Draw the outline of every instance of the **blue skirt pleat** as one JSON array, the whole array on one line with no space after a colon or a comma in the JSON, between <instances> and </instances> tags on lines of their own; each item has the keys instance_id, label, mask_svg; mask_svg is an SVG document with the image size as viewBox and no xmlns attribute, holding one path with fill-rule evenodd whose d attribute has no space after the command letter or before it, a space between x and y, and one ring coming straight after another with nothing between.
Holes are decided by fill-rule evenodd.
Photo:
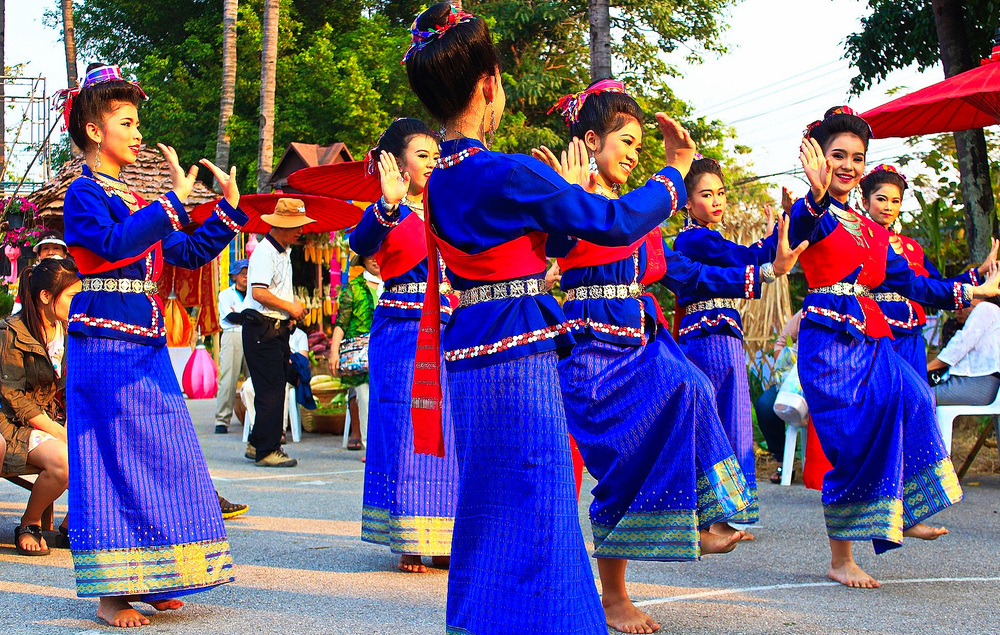
<instances>
[{"instance_id":1,"label":"blue skirt pleat","mask_svg":"<svg viewBox=\"0 0 1000 635\"><path fill-rule=\"evenodd\" d=\"M69 460L69 536L76 574L77 590L80 597L138 595L146 601L181 596L233 580L233 565L218 502L198 440L165 346L148 346L106 338L70 336L67 349L67 425Z\"/></svg>"},{"instance_id":2,"label":"blue skirt pleat","mask_svg":"<svg viewBox=\"0 0 1000 635\"><path fill-rule=\"evenodd\" d=\"M597 557L668 561L700 558L700 529L732 517L755 503L718 416L714 390L706 376L685 357L671 337L665 333L641 347L624 347L592 339L579 341L570 357L561 361L559 367L569 430L578 444L589 472L598 480L590 510Z\"/></svg>"},{"instance_id":3,"label":"blue skirt pleat","mask_svg":"<svg viewBox=\"0 0 1000 635\"><path fill-rule=\"evenodd\" d=\"M460 485L448 586L447 616L448 634L507 635L514 633L548 633L606 635L607 629L580 526L573 470L555 352L548 352L448 375L460 471Z\"/></svg>"},{"instance_id":4,"label":"blue skirt pleat","mask_svg":"<svg viewBox=\"0 0 1000 635\"><path fill-rule=\"evenodd\" d=\"M727 521L736 524L756 524L759 520L753 430L753 419L747 372L746 354L741 339L723 334L708 334L687 340L682 346L685 355L708 377L716 392L718 414L752 493L753 504Z\"/></svg>"},{"instance_id":5,"label":"blue skirt pleat","mask_svg":"<svg viewBox=\"0 0 1000 635\"><path fill-rule=\"evenodd\" d=\"M907 363L914 369L918 376L922 377L926 377L927 373L927 355L926 346L921 328L916 331L906 334L894 333L894 338L891 342L892 349Z\"/></svg>"},{"instance_id":6,"label":"blue skirt pleat","mask_svg":"<svg viewBox=\"0 0 1000 635\"><path fill-rule=\"evenodd\" d=\"M419 321L381 316L377 313L373 322L369 345L369 416L362 518L362 540L389 546L393 553L429 556L446 556L450 554L457 496L458 472L448 394L444 394L443 416L446 452L443 458L413 453L413 430L410 412L410 396ZM443 371L442 386L446 385Z\"/></svg>"},{"instance_id":7,"label":"blue skirt pleat","mask_svg":"<svg viewBox=\"0 0 1000 635\"><path fill-rule=\"evenodd\" d=\"M823 503L829 537L842 540L872 540L876 553L900 546L906 529L962 499L962 491L937 426L931 391L924 379L892 349L887 338L860 341L809 321L802 321L798 362L802 387L821 446L834 468L823 479Z\"/></svg>"}]
</instances>

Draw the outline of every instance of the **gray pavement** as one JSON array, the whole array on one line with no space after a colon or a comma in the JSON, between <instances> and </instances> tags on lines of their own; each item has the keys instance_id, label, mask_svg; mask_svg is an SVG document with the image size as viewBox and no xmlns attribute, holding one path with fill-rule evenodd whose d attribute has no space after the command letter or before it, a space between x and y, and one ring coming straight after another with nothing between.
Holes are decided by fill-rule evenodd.
<instances>
[{"instance_id":1,"label":"gray pavement","mask_svg":"<svg viewBox=\"0 0 1000 635\"><path fill-rule=\"evenodd\" d=\"M967 478L965 501L937 517L952 533L931 544L908 543L904 548L875 558L869 545L856 545L858 563L885 584L879 591L850 590L826 581L828 554L818 492L761 483L762 524L755 530L757 541L742 544L732 555L708 557L697 563L632 563L629 568L630 592L663 626L662 633L681 634L1000 633L1000 616L996 608L1000 592L1000 476ZM400 574L388 550L359 541L363 467L358 453L342 450L339 438L306 434L301 443L286 446L300 466L287 470L263 470L244 460L239 425L227 436L212 434L214 400L189 402L216 485L225 497L252 505L249 514L227 523L237 569L237 582L190 598L181 612L157 615L144 633L349 633L423 634L443 632L447 572L433 569L426 575ZM0 633L7 635L54 633L100 633L113 631L93 620L97 602L75 598L70 554L62 549L45 558L22 558L11 548L12 528L24 507L25 492L7 482L0 482ZM586 493L579 509L586 529ZM65 497L56 511L65 513Z\"/></svg>"}]
</instances>

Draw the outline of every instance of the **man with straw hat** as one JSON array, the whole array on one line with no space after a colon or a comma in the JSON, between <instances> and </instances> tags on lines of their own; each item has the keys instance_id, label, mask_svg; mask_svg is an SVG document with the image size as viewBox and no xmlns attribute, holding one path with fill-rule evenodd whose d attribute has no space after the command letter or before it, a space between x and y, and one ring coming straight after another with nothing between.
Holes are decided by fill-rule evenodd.
<instances>
[{"instance_id":1,"label":"man with straw hat","mask_svg":"<svg viewBox=\"0 0 1000 635\"><path fill-rule=\"evenodd\" d=\"M290 357L289 343L290 321L304 317L306 309L294 300L290 254L292 245L300 240L303 226L314 221L306 215L305 204L300 199L280 198L273 213L260 217L272 227L249 258L248 277L249 291L243 305L243 337L244 352L255 391L254 404L256 414L246 453L260 467L294 467L298 462L286 454L281 446L283 413L285 404L285 387L289 371Z\"/></svg>"}]
</instances>

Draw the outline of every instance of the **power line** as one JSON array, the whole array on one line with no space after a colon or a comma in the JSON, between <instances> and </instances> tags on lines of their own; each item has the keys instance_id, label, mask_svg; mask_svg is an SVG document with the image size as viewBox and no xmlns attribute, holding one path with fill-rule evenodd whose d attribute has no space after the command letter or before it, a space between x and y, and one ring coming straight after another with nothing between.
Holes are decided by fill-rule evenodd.
<instances>
[{"instance_id":1,"label":"power line","mask_svg":"<svg viewBox=\"0 0 1000 635\"><path fill-rule=\"evenodd\" d=\"M710 113L704 114L707 117L717 117L721 114L761 100L775 98L775 96L790 90L796 89L800 89L804 86L810 84L819 80L823 80L830 76L842 73L845 69L838 68L831 71L808 79L802 80L794 84L778 89L770 90L765 94L754 97Z\"/></svg>"},{"instance_id":2,"label":"power line","mask_svg":"<svg viewBox=\"0 0 1000 635\"><path fill-rule=\"evenodd\" d=\"M710 111L737 100L739 100L754 94L774 88L774 87L798 78L802 76L841 62L841 60L837 59L819 66L773 83L753 90L701 109L699 111Z\"/></svg>"}]
</instances>

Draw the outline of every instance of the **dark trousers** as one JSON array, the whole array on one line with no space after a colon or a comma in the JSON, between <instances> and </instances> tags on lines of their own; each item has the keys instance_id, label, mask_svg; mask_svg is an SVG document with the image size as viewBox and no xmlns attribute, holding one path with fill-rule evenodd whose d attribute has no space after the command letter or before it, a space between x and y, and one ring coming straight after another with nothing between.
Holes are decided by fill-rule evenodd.
<instances>
[{"instance_id":1,"label":"dark trousers","mask_svg":"<svg viewBox=\"0 0 1000 635\"><path fill-rule=\"evenodd\" d=\"M256 451L256 459L260 460L280 448L286 385L290 370L289 328L287 321L279 322L255 312L245 311L242 332L245 358L249 369L255 393L254 403L256 414L253 428L248 440Z\"/></svg>"},{"instance_id":2,"label":"dark trousers","mask_svg":"<svg viewBox=\"0 0 1000 635\"><path fill-rule=\"evenodd\" d=\"M779 386L772 386L759 397L754 405L758 426L765 439L769 451L779 462L783 460L785 437L785 422L774 413L774 406Z\"/></svg>"}]
</instances>

